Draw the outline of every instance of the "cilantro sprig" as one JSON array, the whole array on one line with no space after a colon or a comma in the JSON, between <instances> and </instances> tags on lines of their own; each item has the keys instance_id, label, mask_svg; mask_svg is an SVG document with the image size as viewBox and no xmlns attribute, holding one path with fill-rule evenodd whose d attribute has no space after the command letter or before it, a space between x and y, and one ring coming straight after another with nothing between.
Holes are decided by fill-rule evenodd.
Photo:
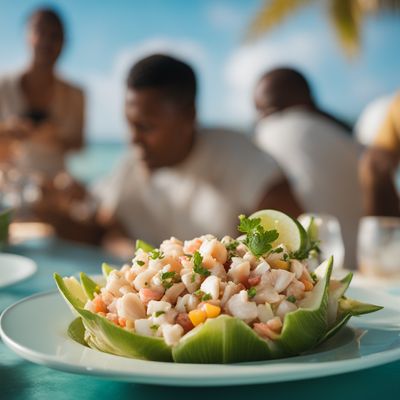
<instances>
[{"instance_id":1,"label":"cilantro sprig","mask_svg":"<svg viewBox=\"0 0 400 400\"><path fill-rule=\"evenodd\" d=\"M155 249L151 251L150 250L149 255L153 260L160 259L164 258L164 254L159 250L157 249Z\"/></svg>"},{"instance_id":2,"label":"cilantro sprig","mask_svg":"<svg viewBox=\"0 0 400 400\"><path fill-rule=\"evenodd\" d=\"M194 266L193 271L198 274L206 277L210 275L211 274L209 270L202 266L203 257L201 255L197 250L193 255L193 262Z\"/></svg>"},{"instance_id":3,"label":"cilantro sprig","mask_svg":"<svg viewBox=\"0 0 400 400\"><path fill-rule=\"evenodd\" d=\"M170 272L163 272L160 277L162 282L162 284L165 289L169 289L173 284L175 281L176 276L176 272L172 271Z\"/></svg>"},{"instance_id":4,"label":"cilantro sprig","mask_svg":"<svg viewBox=\"0 0 400 400\"><path fill-rule=\"evenodd\" d=\"M272 248L272 244L279 236L278 230L265 230L261 224L261 218L249 218L241 214L239 217L240 224L239 222L238 229L239 231L246 234L246 237L243 242L244 242L255 257L259 257L269 252Z\"/></svg>"}]
</instances>

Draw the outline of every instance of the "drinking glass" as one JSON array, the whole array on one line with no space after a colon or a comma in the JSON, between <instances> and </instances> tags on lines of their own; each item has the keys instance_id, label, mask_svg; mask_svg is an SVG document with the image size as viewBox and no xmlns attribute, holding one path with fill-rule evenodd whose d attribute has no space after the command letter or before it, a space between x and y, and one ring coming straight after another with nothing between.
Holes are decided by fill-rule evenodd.
<instances>
[{"instance_id":1,"label":"drinking glass","mask_svg":"<svg viewBox=\"0 0 400 400\"><path fill-rule=\"evenodd\" d=\"M371 216L362 218L359 225L357 249L357 257L359 269L365 275L388 278L400 278L400 218L390 217L373 217Z\"/></svg>"},{"instance_id":2,"label":"drinking glass","mask_svg":"<svg viewBox=\"0 0 400 400\"><path fill-rule=\"evenodd\" d=\"M333 266L334 270L339 270L343 268L345 251L340 224L337 218L331 215L325 214L319 214L307 213L299 216L298 220L302 224L305 229L307 229L312 219L314 219L314 225L316 230L316 234L319 241L319 247L321 251L318 261L321 262L333 255L334 259L334 264Z\"/></svg>"}]
</instances>

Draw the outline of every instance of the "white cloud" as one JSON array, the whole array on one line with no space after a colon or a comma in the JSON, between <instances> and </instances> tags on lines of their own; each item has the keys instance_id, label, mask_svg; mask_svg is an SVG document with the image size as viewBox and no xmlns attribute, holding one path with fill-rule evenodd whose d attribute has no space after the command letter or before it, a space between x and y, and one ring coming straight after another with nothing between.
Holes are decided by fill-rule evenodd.
<instances>
[{"instance_id":1,"label":"white cloud","mask_svg":"<svg viewBox=\"0 0 400 400\"><path fill-rule=\"evenodd\" d=\"M88 95L88 126L87 130L90 134L90 138L101 139L105 139L124 140L127 129L125 124L123 110L124 90L124 84L128 70L135 62L144 57L154 53L164 53L172 55L184 60L191 64L200 75L206 73L208 61L205 50L196 42L187 40L162 38L153 38L124 49L117 53L112 69L107 73L101 73L91 74L85 77L86 84Z\"/></svg>"}]
</instances>

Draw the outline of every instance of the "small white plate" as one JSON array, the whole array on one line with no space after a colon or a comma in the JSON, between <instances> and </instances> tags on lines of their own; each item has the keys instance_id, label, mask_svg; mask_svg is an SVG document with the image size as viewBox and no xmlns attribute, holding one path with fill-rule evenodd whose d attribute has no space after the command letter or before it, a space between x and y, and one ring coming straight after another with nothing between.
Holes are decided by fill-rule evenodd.
<instances>
[{"instance_id":1,"label":"small white plate","mask_svg":"<svg viewBox=\"0 0 400 400\"><path fill-rule=\"evenodd\" d=\"M26 257L21 256L17 255L4 253L0 253L0 288L2 288L22 281L26 279L35 273L37 269L37 265L33 260Z\"/></svg>"},{"instance_id":2,"label":"small white plate","mask_svg":"<svg viewBox=\"0 0 400 400\"><path fill-rule=\"evenodd\" d=\"M378 292L371 292L361 288L347 291L349 296L385 306L384 310L358 318L353 318L348 327L318 349L306 355L278 360L226 365L204 364L185 364L145 361L116 356L90 349L75 342L67 336L68 325L74 318L61 296L55 292L40 294L23 300L8 308L2 315L0 321L0 334L5 344L22 357L33 362L65 371L99 376L115 380L154 384L181 386L214 386L247 384L297 380L338 374L372 367L400 359L400 299ZM29 321L29 330L25 329L22 321Z\"/></svg>"}]
</instances>

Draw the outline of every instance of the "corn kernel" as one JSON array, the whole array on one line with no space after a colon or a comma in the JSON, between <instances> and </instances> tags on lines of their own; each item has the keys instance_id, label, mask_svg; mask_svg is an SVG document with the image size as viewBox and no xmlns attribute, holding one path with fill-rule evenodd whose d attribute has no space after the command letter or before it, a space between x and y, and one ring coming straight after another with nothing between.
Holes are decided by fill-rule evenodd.
<instances>
[{"instance_id":1,"label":"corn kernel","mask_svg":"<svg viewBox=\"0 0 400 400\"><path fill-rule=\"evenodd\" d=\"M273 265L270 265L274 268L286 270L289 270L289 266L290 266L289 262L282 260L277 259L279 260L274 260L271 264Z\"/></svg>"},{"instance_id":2,"label":"corn kernel","mask_svg":"<svg viewBox=\"0 0 400 400\"><path fill-rule=\"evenodd\" d=\"M221 312L221 308L218 306L213 305L208 303L205 303L202 307L202 309L206 314L208 318L213 318L217 317L220 313Z\"/></svg>"},{"instance_id":3,"label":"corn kernel","mask_svg":"<svg viewBox=\"0 0 400 400\"><path fill-rule=\"evenodd\" d=\"M194 326L196 326L205 321L207 317L207 316L206 312L202 310L197 309L195 310L190 311L188 315L190 320Z\"/></svg>"}]
</instances>

